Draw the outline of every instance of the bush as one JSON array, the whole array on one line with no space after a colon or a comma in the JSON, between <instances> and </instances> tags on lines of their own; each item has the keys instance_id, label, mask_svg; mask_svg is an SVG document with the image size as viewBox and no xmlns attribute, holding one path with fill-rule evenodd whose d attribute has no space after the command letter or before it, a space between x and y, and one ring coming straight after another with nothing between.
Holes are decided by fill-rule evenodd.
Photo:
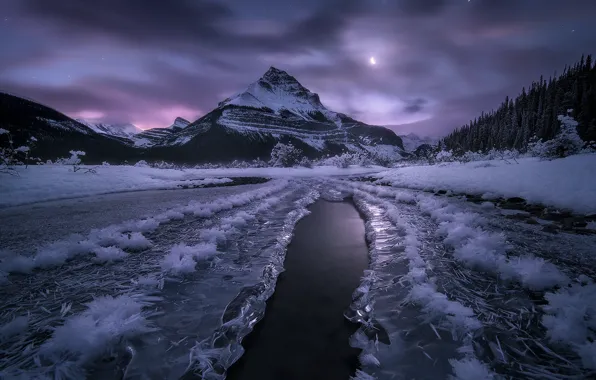
<instances>
[{"instance_id":1,"label":"bush","mask_svg":"<svg viewBox=\"0 0 596 380\"><path fill-rule=\"evenodd\" d=\"M442 150L441 151L437 153L435 157L436 161L441 162L449 162L453 161L453 155L452 151L448 151Z\"/></svg>"},{"instance_id":2,"label":"bush","mask_svg":"<svg viewBox=\"0 0 596 380\"><path fill-rule=\"evenodd\" d=\"M304 156L303 156L300 161L298 165L302 167L311 168L313 167L313 164L311 160Z\"/></svg>"},{"instance_id":3,"label":"bush","mask_svg":"<svg viewBox=\"0 0 596 380\"><path fill-rule=\"evenodd\" d=\"M149 167L149 165L145 160L141 160L139 161L133 166L138 167Z\"/></svg>"},{"instance_id":4,"label":"bush","mask_svg":"<svg viewBox=\"0 0 596 380\"><path fill-rule=\"evenodd\" d=\"M34 146L37 139L33 136L29 138L26 145L24 145L14 148L12 137L8 130L0 128L0 142L2 142L4 146L0 147L0 173L16 174L15 166L20 165L28 166L31 160L38 162L42 161L38 158L34 158L30 157L31 150Z\"/></svg>"},{"instance_id":5,"label":"bush","mask_svg":"<svg viewBox=\"0 0 596 380\"><path fill-rule=\"evenodd\" d=\"M302 155L302 151L291 144L285 144L278 142L272 150L271 155L270 165L276 167L291 167L296 165L300 162Z\"/></svg>"},{"instance_id":6,"label":"bush","mask_svg":"<svg viewBox=\"0 0 596 380\"><path fill-rule=\"evenodd\" d=\"M548 159L566 157L575 154L580 153L584 145L583 141L577 132L577 127L578 123L570 116L559 115L558 119L561 123L561 130L553 139L543 142L542 140L536 141L529 144L529 152L535 156Z\"/></svg>"}]
</instances>

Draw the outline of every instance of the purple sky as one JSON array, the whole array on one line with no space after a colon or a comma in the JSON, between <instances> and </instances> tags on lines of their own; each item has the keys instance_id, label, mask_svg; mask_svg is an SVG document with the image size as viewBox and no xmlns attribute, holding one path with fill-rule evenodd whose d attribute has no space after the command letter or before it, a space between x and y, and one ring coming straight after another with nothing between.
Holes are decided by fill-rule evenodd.
<instances>
[{"instance_id":1,"label":"purple sky","mask_svg":"<svg viewBox=\"0 0 596 380\"><path fill-rule=\"evenodd\" d=\"M578 60L582 53L592 53L596 43L596 0L188 0L2 0L0 11L0 90L35 99L74 117L97 118L107 122L131 122L143 128L169 126L177 115L193 120L216 107L217 103L255 81L272 65L293 74L305 87L320 94L323 103L332 110L346 113L369 124L390 125L399 133L415 132L421 135L442 135L484 111L494 108L508 95L513 96L542 74L547 76ZM369 65L370 56L376 57L377 65Z\"/></svg>"}]
</instances>

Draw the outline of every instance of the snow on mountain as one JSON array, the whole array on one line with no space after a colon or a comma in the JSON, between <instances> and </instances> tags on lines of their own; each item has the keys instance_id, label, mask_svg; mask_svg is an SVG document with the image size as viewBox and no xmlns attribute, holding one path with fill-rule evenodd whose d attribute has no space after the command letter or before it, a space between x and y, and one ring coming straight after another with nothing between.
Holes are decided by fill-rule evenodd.
<instances>
[{"instance_id":1,"label":"snow on mountain","mask_svg":"<svg viewBox=\"0 0 596 380\"><path fill-rule=\"evenodd\" d=\"M271 109L275 114L287 116L289 112L305 120L320 120L321 116L335 123L341 128L341 121L338 114L325 108L321 102L318 94L313 93L303 86L292 76L285 72L274 67L270 67L268 71L257 81L249 85L246 90L219 103L220 108L227 106L235 106L248 107L260 109Z\"/></svg>"},{"instance_id":2,"label":"snow on mountain","mask_svg":"<svg viewBox=\"0 0 596 380\"><path fill-rule=\"evenodd\" d=\"M434 145L438 142L438 138L428 137L422 137L412 133L409 134L400 136L402 140L404 148L406 152L412 152L416 150L420 145L426 144L430 145Z\"/></svg>"},{"instance_id":3,"label":"snow on mountain","mask_svg":"<svg viewBox=\"0 0 596 380\"><path fill-rule=\"evenodd\" d=\"M187 127L190 123L189 121L181 117L177 117L172 125L169 126L168 129L183 128Z\"/></svg>"},{"instance_id":4,"label":"snow on mountain","mask_svg":"<svg viewBox=\"0 0 596 380\"><path fill-rule=\"evenodd\" d=\"M135 135L142 132L142 130L134 125L129 123L121 124L97 123L86 120L80 119L76 119L77 121L93 130L98 133L108 135L125 138L130 138Z\"/></svg>"},{"instance_id":5,"label":"snow on mountain","mask_svg":"<svg viewBox=\"0 0 596 380\"><path fill-rule=\"evenodd\" d=\"M377 157L399 157L404 153L401 139L392 130L379 126L368 125L344 114L331 111L322 104L318 95L305 88L293 77L284 71L271 67L260 79L248 86L246 90L221 102L218 107L191 123L178 117L170 127L156 128L142 131L132 125L97 123L82 120L77 122L51 109L32 104L23 108L13 108L27 103L24 99L13 98L8 109L14 114L14 118L28 120L23 125L31 125L28 135L47 136L48 145L57 138L70 139L86 151L98 151L93 157L96 161L111 160L115 162L130 161L138 158L188 163L211 162L227 162L238 160L268 159L274 146L280 142L286 144L291 143L310 158L339 155L345 152L366 152ZM73 143L69 140L61 146L62 150L72 149ZM56 132L57 128L67 128L74 133L65 134ZM53 153L47 157L55 160L57 153ZM80 133L89 135L84 138L79 137ZM5 116L0 112L0 123Z\"/></svg>"}]
</instances>

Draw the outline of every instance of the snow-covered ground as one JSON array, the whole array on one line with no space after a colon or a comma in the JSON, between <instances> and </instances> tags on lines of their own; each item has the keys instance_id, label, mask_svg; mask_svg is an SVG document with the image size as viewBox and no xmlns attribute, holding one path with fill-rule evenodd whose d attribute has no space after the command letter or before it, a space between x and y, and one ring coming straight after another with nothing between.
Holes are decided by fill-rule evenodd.
<instances>
[{"instance_id":1,"label":"snow-covered ground","mask_svg":"<svg viewBox=\"0 0 596 380\"><path fill-rule=\"evenodd\" d=\"M397 187L436 190L442 189L460 193L484 195L488 198L503 197L522 197L533 203L538 203L588 214L596 212L596 154L584 154L550 161L542 161L536 158L523 158L518 160L519 164L513 162L507 163L501 160L483 161L464 163L448 163L436 165L403 167L382 172L375 176Z\"/></svg>"},{"instance_id":2,"label":"snow-covered ground","mask_svg":"<svg viewBox=\"0 0 596 380\"><path fill-rule=\"evenodd\" d=\"M276 178L307 177L336 176L358 174L369 174L381 171L382 167L352 167L345 169L329 166L311 168L259 168L237 169L233 168L225 169L159 169L147 167L121 166L102 166L96 167L97 174L85 173L86 165L82 170L75 173L71 171L71 167L60 165L44 165L18 169L19 176L3 176L0 182L0 207L11 206L43 201L120 192L165 189L175 189L183 185L194 185L221 184L230 181L229 177L253 177Z\"/></svg>"},{"instance_id":3,"label":"snow-covered ground","mask_svg":"<svg viewBox=\"0 0 596 380\"><path fill-rule=\"evenodd\" d=\"M452 197L437 197L420 191L382 186L340 178L297 178L312 169L277 170L287 178L291 172L296 178L277 179L263 184L162 193L193 196L152 202L150 196L128 206L135 208L93 225L94 214L121 212L113 197L124 203L135 194L118 194L2 209L0 215L21 212L21 219L0 219L0 223L16 224L9 234L27 236L24 240L0 234L0 378L85 378L91 370L96 378L180 378L189 369L210 379L223 379L223 371L244 353L240 343L266 311L265 302L273 293L297 221L308 214L307 206L320 196L337 201L351 194L365 220L370 262L345 316L361 325L348 344L363 349L357 379L437 378L472 379L522 378L591 378L596 368L596 305L595 269L593 255L596 237L568 233L550 234L538 226L504 217L499 210ZM134 168L139 173L162 173L159 178L174 181L180 175L157 169ZM55 229L51 239L26 225L27 218L39 219L39 229ZM58 221L44 224L43 219L63 219L65 214L71 219L62 227ZM51 212L68 203L73 203L63 215ZM81 226L78 235L68 236L74 223ZM91 203L104 198L103 205ZM233 169L223 175L232 178ZM337 168L330 173L345 173ZM2 241L13 240L8 247Z\"/></svg>"}]
</instances>

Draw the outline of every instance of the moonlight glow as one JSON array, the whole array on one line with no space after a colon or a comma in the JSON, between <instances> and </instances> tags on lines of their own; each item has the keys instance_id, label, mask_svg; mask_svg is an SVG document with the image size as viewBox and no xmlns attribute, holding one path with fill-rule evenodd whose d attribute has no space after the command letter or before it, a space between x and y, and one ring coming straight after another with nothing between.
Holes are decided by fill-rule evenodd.
<instances>
[{"instance_id":1,"label":"moonlight glow","mask_svg":"<svg viewBox=\"0 0 596 380\"><path fill-rule=\"evenodd\" d=\"M376 61L375 57L370 57L369 61L370 65L376 65L377 62Z\"/></svg>"}]
</instances>

